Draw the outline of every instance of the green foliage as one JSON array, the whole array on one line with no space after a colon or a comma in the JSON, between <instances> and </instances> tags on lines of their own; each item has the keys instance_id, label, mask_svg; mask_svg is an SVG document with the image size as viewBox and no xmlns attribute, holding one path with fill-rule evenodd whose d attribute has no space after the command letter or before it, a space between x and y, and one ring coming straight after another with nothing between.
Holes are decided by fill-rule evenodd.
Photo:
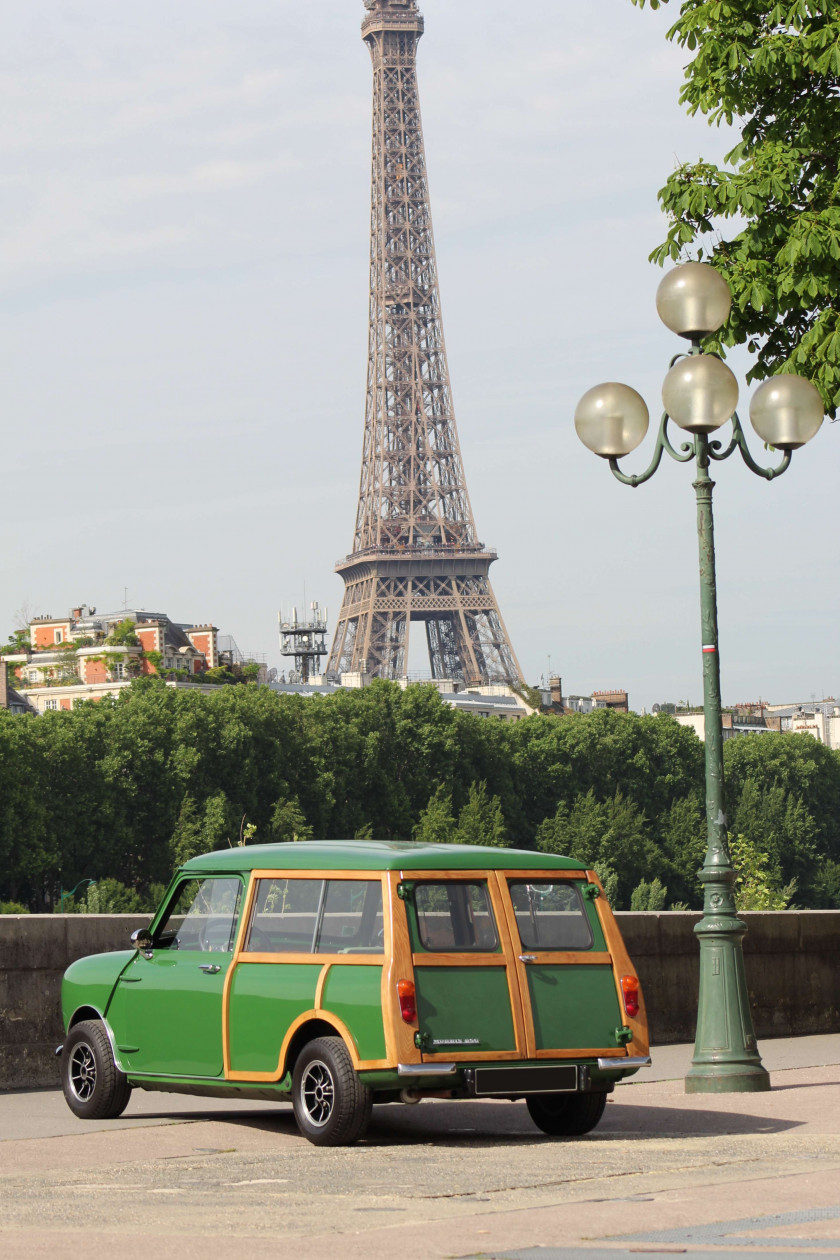
<instances>
[{"instance_id":1,"label":"green foliage","mask_svg":"<svg viewBox=\"0 0 840 1260\"><path fill-rule=\"evenodd\" d=\"M126 618L114 626L109 636L106 638L105 643L112 646L139 646L139 641L135 632L135 622L129 618Z\"/></svg>"},{"instance_id":2,"label":"green foliage","mask_svg":"<svg viewBox=\"0 0 840 1260\"><path fill-rule=\"evenodd\" d=\"M795 372L814 380L832 417L840 404L840 169L840 8L835 0L680 0L680 14L667 35L694 55L687 66L680 99L690 114L703 113L711 124L738 123L742 136L721 167L703 160L680 164L658 195L670 224L666 240L650 256L660 263L692 254L711 263L727 280L733 292L733 311L721 337L723 345L747 344L758 357L747 379L760 380L779 372ZM656 9L669 0L632 0Z\"/></svg>"},{"instance_id":3,"label":"green foliage","mask_svg":"<svg viewBox=\"0 0 840 1260\"><path fill-rule=\"evenodd\" d=\"M632 891L643 879L669 873L669 864L651 836L648 823L638 806L619 791L606 800L599 800L593 788L584 795L578 795L570 806L561 801L553 818L545 819L537 831L537 846L540 850L569 856L589 865L606 864L618 877L607 897L614 909L622 909L628 906Z\"/></svg>"},{"instance_id":4,"label":"green foliage","mask_svg":"<svg viewBox=\"0 0 840 1260\"><path fill-rule=\"evenodd\" d=\"M28 627L13 631L5 645L0 646L0 656L13 654L26 653L31 652L30 633Z\"/></svg>"},{"instance_id":5,"label":"green foliage","mask_svg":"<svg viewBox=\"0 0 840 1260\"><path fill-rule=\"evenodd\" d=\"M650 882L642 879L631 894L630 911L660 911L664 910L667 897L667 889L657 877Z\"/></svg>"},{"instance_id":6,"label":"green foliage","mask_svg":"<svg viewBox=\"0 0 840 1260\"><path fill-rule=\"evenodd\" d=\"M412 838L416 841L428 844L432 843L453 843L457 824L452 809L452 793L446 789L445 785L440 784L430 798L427 805L423 810L413 830Z\"/></svg>"},{"instance_id":7,"label":"green foliage","mask_svg":"<svg viewBox=\"0 0 840 1260\"><path fill-rule=\"evenodd\" d=\"M820 894L819 863L824 857L840 862L840 755L808 735L776 734L729 740L723 745L728 815L732 834L742 833L765 853L784 884L796 879L799 897L806 906L816 904Z\"/></svg>"},{"instance_id":8,"label":"green foliage","mask_svg":"<svg viewBox=\"0 0 840 1260\"><path fill-rule=\"evenodd\" d=\"M66 914L74 913L83 914L127 914L150 913L155 910L163 894L163 888L159 885L143 893L128 887L117 879L105 877L87 886L79 896L73 897L65 896L62 903L55 908Z\"/></svg>"},{"instance_id":9,"label":"green foliage","mask_svg":"<svg viewBox=\"0 0 840 1260\"><path fill-rule=\"evenodd\" d=\"M608 862L601 861L593 864L592 868L600 879L606 899L612 908L615 908L619 881L618 874Z\"/></svg>"},{"instance_id":10,"label":"green foliage","mask_svg":"<svg viewBox=\"0 0 840 1260\"><path fill-rule=\"evenodd\" d=\"M268 833L271 842L276 843L305 841L313 838L313 829L307 821L296 796L289 799L279 798L272 810Z\"/></svg>"},{"instance_id":11,"label":"green foliage","mask_svg":"<svg viewBox=\"0 0 840 1260\"><path fill-rule=\"evenodd\" d=\"M457 828L452 838L456 844L479 845L503 848L508 845L506 828L500 798L488 794L486 781L470 784L468 798L459 815Z\"/></svg>"},{"instance_id":12,"label":"green foliage","mask_svg":"<svg viewBox=\"0 0 840 1260\"><path fill-rule=\"evenodd\" d=\"M788 909L797 886L794 879L782 888L777 868L773 868L769 857L757 844L740 833L730 838L730 854L733 867L736 873L735 900L738 911L775 911Z\"/></svg>"},{"instance_id":13,"label":"green foliage","mask_svg":"<svg viewBox=\"0 0 840 1260\"><path fill-rule=\"evenodd\" d=\"M30 913L29 908L21 903L12 901L0 901L0 915L14 915Z\"/></svg>"},{"instance_id":14,"label":"green foliage","mask_svg":"<svg viewBox=\"0 0 840 1260\"><path fill-rule=\"evenodd\" d=\"M588 716L534 716L512 725L453 711L430 685L397 686L386 682L313 700L256 686L220 686L211 694L168 688L160 677L134 680L119 696L29 721L0 712L0 898L44 911L57 901L59 885L67 889L94 872L141 892L169 880L174 864L203 852L251 842L356 836L503 845L561 853L600 871L611 905L626 909L638 884L659 880L675 903L701 906L697 877L705 849L703 746L692 732L667 717L643 718L600 711ZM831 907L840 899L840 756L809 737L772 734L731 740L725 746L729 816L779 870L780 888L796 877L798 904Z\"/></svg>"}]
</instances>

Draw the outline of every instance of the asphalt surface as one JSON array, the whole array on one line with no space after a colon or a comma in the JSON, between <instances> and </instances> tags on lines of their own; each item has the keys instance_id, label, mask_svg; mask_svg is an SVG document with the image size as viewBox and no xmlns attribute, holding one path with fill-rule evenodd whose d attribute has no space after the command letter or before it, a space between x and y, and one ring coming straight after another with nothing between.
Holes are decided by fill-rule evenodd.
<instances>
[{"instance_id":1,"label":"asphalt surface","mask_svg":"<svg viewBox=\"0 0 840 1260\"><path fill-rule=\"evenodd\" d=\"M327 1257L340 1253L343 1260L377 1257L555 1257L681 1253L725 1259L752 1252L840 1256L840 1035L764 1042L760 1048L774 1084L769 1094L687 1097L681 1083L691 1047L655 1049L653 1067L617 1089L597 1130L581 1139L557 1141L536 1131L523 1104L490 1101L377 1107L366 1142L347 1149L317 1149L298 1136L289 1108L136 1092L121 1120L92 1124L75 1120L56 1091L0 1094L0 1255L4 1258L94 1256L199 1258Z\"/></svg>"}]
</instances>

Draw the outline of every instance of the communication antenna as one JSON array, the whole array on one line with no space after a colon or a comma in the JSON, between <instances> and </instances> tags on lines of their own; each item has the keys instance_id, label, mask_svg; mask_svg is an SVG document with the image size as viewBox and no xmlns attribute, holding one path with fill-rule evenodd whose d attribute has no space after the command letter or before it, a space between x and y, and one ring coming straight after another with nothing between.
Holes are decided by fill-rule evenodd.
<instances>
[{"instance_id":1,"label":"communication antenna","mask_svg":"<svg viewBox=\"0 0 840 1260\"><path fill-rule=\"evenodd\" d=\"M307 683L311 677L321 674L320 659L328 653L325 642L328 610L320 607L317 601L313 601L310 606L308 618L299 621L297 607L292 607L290 615L284 616L283 612L278 613L281 655L294 658L296 672L301 683Z\"/></svg>"}]
</instances>

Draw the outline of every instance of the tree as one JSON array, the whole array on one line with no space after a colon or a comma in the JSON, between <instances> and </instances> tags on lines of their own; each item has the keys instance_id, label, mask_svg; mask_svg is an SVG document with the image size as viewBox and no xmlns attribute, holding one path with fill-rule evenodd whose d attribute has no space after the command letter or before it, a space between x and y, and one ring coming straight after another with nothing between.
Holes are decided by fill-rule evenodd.
<instances>
[{"instance_id":1,"label":"tree","mask_svg":"<svg viewBox=\"0 0 840 1260\"><path fill-rule=\"evenodd\" d=\"M730 851L733 867L736 873L735 894L736 907L738 911L776 911L788 909L797 885L795 879L782 887L778 871L773 869L769 856L755 843L742 834L735 834L730 839Z\"/></svg>"},{"instance_id":2,"label":"tree","mask_svg":"<svg viewBox=\"0 0 840 1260\"><path fill-rule=\"evenodd\" d=\"M728 282L733 294L733 310L721 335L706 348L747 344L757 358L747 380L761 380L778 372L794 372L814 380L832 417L840 404L840 174L836 158L840 147L840 6L833 0L680 0L680 14L667 36L695 54L686 68L680 99L690 114L703 113L711 124L739 124L742 136L720 167L703 159L679 165L658 195L670 223L667 238L650 256L660 264L689 254L710 263ZM635 5L657 9L671 0L633 0Z\"/></svg>"},{"instance_id":3,"label":"tree","mask_svg":"<svg viewBox=\"0 0 840 1260\"><path fill-rule=\"evenodd\" d=\"M660 911L664 910L667 897L667 889L657 877L650 882L642 879L631 894L630 910L635 912L646 911Z\"/></svg>"},{"instance_id":4,"label":"tree","mask_svg":"<svg viewBox=\"0 0 840 1260\"><path fill-rule=\"evenodd\" d=\"M139 646L139 641L135 632L135 622L130 618L125 618L113 627L111 633L105 641L107 645L118 646Z\"/></svg>"},{"instance_id":5,"label":"tree","mask_svg":"<svg viewBox=\"0 0 840 1260\"><path fill-rule=\"evenodd\" d=\"M279 843L304 841L312 838L313 831L300 807L296 796L291 799L280 798L275 804L272 813L269 828L269 834L272 842Z\"/></svg>"},{"instance_id":6,"label":"tree","mask_svg":"<svg viewBox=\"0 0 840 1260\"><path fill-rule=\"evenodd\" d=\"M488 795L487 786L485 782L471 784L467 802L460 812L458 819L458 825L453 837L454 843L470 845L480 845L503 848L508 845L504 818L499 797Z\"/></svg>"},{"instance_id":7,"label":"tree","mask_svg":"<svg viewBox=\"0 0 840 1260\"><path fill-rule=\"evenodd\" d=\"M430 798L426 807L422 812L412 834L413 840L424 843L453 843L456 826L452 805L451 793L441 783Z\"/></svg>"}]
</instances>

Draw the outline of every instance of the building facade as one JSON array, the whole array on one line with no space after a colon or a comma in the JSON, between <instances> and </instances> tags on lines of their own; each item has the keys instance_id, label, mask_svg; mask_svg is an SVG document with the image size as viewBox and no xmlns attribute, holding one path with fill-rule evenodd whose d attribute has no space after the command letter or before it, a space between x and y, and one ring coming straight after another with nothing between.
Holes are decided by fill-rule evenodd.
<instances>
[{"instance_id":1,"label":"building facade","mask_svg":"<svg viewBox=\"0 0 840 1260\"><path fill-rule=\"evenodd\" d=\"M99 614L95 607L80 604L63 617L39 616L28 623L29 646L3 655L17 694L33 711L68 710L83 701L117 694L136 677L160 675L172 685L200 685L207 671L231 663L220 649L218 628L209 623L175 623L166 614L126 608Z\"/></svg>"}]
</instances>

